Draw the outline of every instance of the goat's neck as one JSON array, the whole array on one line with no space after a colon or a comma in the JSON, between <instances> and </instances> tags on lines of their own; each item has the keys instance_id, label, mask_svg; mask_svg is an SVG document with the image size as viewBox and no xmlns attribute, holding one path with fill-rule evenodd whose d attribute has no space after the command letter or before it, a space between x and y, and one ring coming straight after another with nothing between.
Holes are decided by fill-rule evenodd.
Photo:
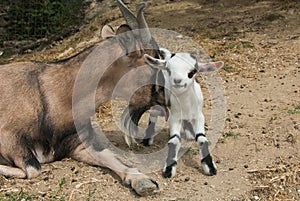
<instances>
[{"instance_id":1,"label":"goat's neck","mask_svg":"<svg viewBox=\"0 0 300 201\"><path fill-rule=\"evenodd\" d=\"M171 94L170 101L171 99L171 111L174 112L178 111L179 112L183 111L188 112L190 111L191 112L200 111L201 109L203 99L202 94L200 87L200 86L198 83L194 82L194 83L188 86L187 87L185 91L179 94ZM192 111L189 110L191 110L192 107Z\"/></svg>"}]
</instances>

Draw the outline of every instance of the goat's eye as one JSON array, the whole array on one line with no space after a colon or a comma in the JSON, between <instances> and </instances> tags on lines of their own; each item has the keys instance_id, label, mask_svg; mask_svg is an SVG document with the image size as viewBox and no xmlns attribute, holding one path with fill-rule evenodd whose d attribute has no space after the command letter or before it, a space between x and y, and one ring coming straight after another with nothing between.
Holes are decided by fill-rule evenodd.
<instances>
[{"instance_id":1,"label":"goat's eye","mask_svg":"<svg viewBox=\"0 0 300 201\"><path fill-rule=\"evenodd\" d=\"M196 74L197 70L196 69L192 70L192 71L188 73L188 78L190 78L190 79Z\"/></svg>"}]
</instances>

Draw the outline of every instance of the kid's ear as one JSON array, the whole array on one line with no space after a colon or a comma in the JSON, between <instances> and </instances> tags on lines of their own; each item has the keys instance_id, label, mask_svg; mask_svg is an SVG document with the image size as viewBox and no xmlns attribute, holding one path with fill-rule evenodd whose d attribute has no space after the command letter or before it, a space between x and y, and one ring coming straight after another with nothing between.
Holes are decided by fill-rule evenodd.
<instances>
[{"instance_id":1,"label":"kid's ear","mask_svg":"<svg viewBox=\"0 0 300 201\"><path fill-rule=\"evenodd\" d=\"M165 60L157 59L147 54L145 54L144 57L146 63L150 65L150 66L154 68L159 69L165 70L166 68L166 62Z\"/></svg>"},{"instance_id":2,"label":"kid's ear","mask_svg":"<svg viewBox=\"0 0 300 201\"><path fill-rule=\"evenodd\" d=\"M224 62L222 61L218 61L216 62L202 63L198 62L198 69L199 67L198 71L201 72L208 72L217 71L223 67L224 66Z\"/></svg>"},{"instance_id":3,"label":"kid's ear","mask_svg":"<svg viewBox=\"0 0 300 201\"><path fill-rule=\"evenodd\" d=\"M166 60L170 59L172 54L171 53L168 49L162 48L159 49L161 55L163 56L164 60Z\"/></svg>"},{"instance_id":4,"label":"kid's ear","mask_svg":"<svg viewBox=\"0 0 300 201\"><path fill-rule=\"evenodd\" d=\"M115 33L112 27L108 25L106 25L102 28L101 33L101 35L103 39L105 39L110 38L115 36Z\"/></svg>"}]
</instances>

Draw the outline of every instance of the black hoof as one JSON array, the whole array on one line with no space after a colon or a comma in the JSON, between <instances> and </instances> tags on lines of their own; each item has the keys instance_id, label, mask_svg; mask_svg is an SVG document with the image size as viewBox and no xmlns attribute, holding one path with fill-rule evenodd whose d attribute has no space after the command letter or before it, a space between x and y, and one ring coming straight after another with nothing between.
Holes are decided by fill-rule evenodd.
<instances>
[{"instance_id":1,"label":"black hoof","mask_svg":"<svg viewBox=\"0 0 300 201\"><path fill-rule=\"evenodd\" d=\"M151 145L150 142L151 139L149 138L145 139L143 139L143 145L146 146L150 146Z\"/></svg>"},{"instance_id":2,"label":"black hoof","mask_svg":"<svg viewBox=\"0 0 300 201\"><path fill-rule=\"evenodd\" d=\"M171 178L175 176L176 172L176 169L177 163L175 160L175 162L168 166L167 166L163 172L163 177L166 178Z\"/></svg>"},{"instance_id":3,"label":"black hoof","mask_svg":"<svg viewBox=\"0 0 300 201\"><path fill-rule=\"evenodd\" d=\"M217 174L217 170L216 166L213 161L211 156L210 154L208 155L204 158L201 161L202 166L205 174L211 176L215 175Z\"/></svg>"}]
</instances>

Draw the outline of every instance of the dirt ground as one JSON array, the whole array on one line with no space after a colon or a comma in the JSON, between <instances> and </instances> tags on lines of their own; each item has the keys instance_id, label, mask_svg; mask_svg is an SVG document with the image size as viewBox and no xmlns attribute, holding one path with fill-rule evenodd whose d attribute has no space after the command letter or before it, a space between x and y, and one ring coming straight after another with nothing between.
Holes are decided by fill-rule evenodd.
<instances>
[{"instance_id":1,"label":"dirt ground","mask_svg":"<svg viewBox=\"0 0 300 201\"><path fill-rule=\"evenodd\" d=\"M184 0L153 0L145 15L150 27L173 30L185 36L189 36L197 43L215 60L224 60L225 66L219 73L225 89L226 101L226 112L225 125L221 137L212 149L212 153L217 163L218 175L209 177L202 174L197 151L194 145L179 161L176 178L164 179L161 174L161 170L149 174L160 185L160 193L147 197L139 197L130 187L126 186L110 171L67 159L42 166L42 173L38 178L27 180L0 177L0 200L159 200L231 200L300 200L300 2L296 0L251 1L233 0ZM101 16L92 20L76 34L42 51L14 57L10 60L19 60L30 59L45 60L64 57L88 45L98 41L100 25L110 21L112 25L120 23L120 12L106 0L102 4L109 7L108 11L103 11ZM115 124L108 104L100 109L101 125L102 129L107 131L112 142L117 146L128 151L141 152L150 152L158 150L167 144L167 130L156 136L156 146L130 150L125 146L122 134ZM209 116L209 95L204 82L200 79L206 99L204 111ZM134 0L130 5L133 10L138 1Z\"/></svg>"}]
</instances>

